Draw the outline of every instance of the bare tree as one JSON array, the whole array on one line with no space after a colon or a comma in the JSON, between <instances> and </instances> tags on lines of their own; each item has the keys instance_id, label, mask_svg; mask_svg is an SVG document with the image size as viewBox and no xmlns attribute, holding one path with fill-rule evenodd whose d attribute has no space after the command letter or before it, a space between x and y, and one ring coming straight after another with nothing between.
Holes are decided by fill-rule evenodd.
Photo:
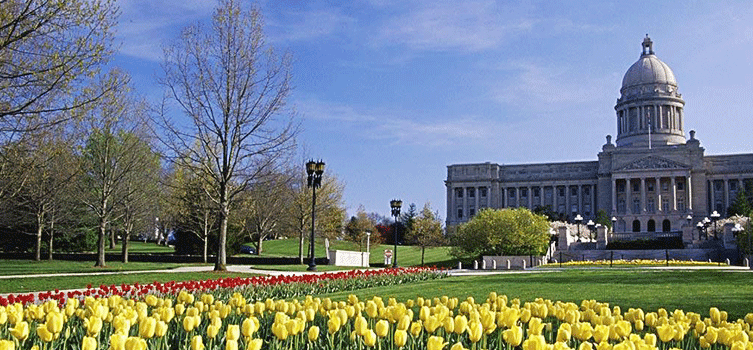
<instances>
[{"instance_id":1,"label":"bare tree","mask_svg":"<svg viewBox=\"0 0 753 350\"><path fill-rule=\"evenodd\" d=\"M102 85L92 88L90 81L108 61L113 51L113 30L119 11L113 0L78 0L62 1L40 0L0 0L0 131L14 130L29 131L65 120L72 114L59 112L77 109L94 102L110 89L112 85Z\"/></svg>"},{"instance_id":2,"label":"bare tree","mask_svg":"<svg viewBox=\"0 0 753 350\"><path fill-rule=\"evenodd\" d=\"M220 212L220 225L215 270L225 270L228 220L232 201L262 174L268 173L280 164L279 158L292 151L298 128L292 113L287 113L285 106L290 89L290 55L279 56L265 43L261 15L257 8L243 9L235 0L222 0L214 13L211 27L207 29L198 24L185 28L179 40L165 49L164 74L160 82L166 89L169 97L189 119L190 126L184 127L170 121L164 108L161 123L168 132L164 142L181 166L190 167L205 180L212 183L210 197Z\"/></svg>"},{"instance_id":3,"label":"bare tree","mask_svg":"<svg viewBox=\"0 0 753 350\"><path fill-rule=\"evenodd\" d=\"M177 168L173 171L166 184L166 188L170 191L164 211L173 219L172 226L183 233L191 233L202 241L202 257L205 264L208 260L208 245L210 233L216 230L216 207L206 193L213 192L207 187L210 185L194 174L190 173L190 169Z\"/></svg>"},{"instance_id":4,"label":"bare tree","mask_svg":"<svg viewBox=\"0 0 753 350\"><path fill-rule=\"evenodd\" d=\"M83 149L83 178L81 192L83 204L89 207L98 219L99 235L97 250L98 254L96 266L105 266L105 245L107 237L107 231L113 221L118 219L116 210L121 202L125 192L123 188L124 180L133 173L141 170L141 166L145 161L144 152L140 152L146 133L146 106L144 102L134 97L125 83L121 88L109 91L97 104L97 108L91 109L87 120L90 133ZM114 71L109 79L116 81L127 81L127 77Z\"/></svg>"},{"instance_id":5,"label":"bare tree","mask_svg":"<svg viewBox=\"0 0 753 350\"><path fill-rule=\"evenodd\" d=\"M292 200L291 185L293 178L290 172L269 174L250 186L244 195L239 207L240 231L239 233L250 238L256 248L257 255L263 251L263 241L269 237L281 231L286 219L286 206Z\"/></svg>"}]
</instances>

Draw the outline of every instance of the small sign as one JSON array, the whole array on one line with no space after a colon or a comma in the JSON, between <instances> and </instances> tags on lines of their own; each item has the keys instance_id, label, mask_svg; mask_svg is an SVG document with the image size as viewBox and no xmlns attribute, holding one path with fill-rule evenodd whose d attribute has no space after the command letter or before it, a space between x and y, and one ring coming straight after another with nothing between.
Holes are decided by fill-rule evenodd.
<instances>
[{"instance_id":1,"label":"small sign","mask_svg":"<svg viewBox=\"0 0 753 350\"><path fill-rule=\"evenodd\" d=\"M384 257L387 258L391 258L393 253L392 250L388 249L384 251Z\"/></svg>"}]
</instances>

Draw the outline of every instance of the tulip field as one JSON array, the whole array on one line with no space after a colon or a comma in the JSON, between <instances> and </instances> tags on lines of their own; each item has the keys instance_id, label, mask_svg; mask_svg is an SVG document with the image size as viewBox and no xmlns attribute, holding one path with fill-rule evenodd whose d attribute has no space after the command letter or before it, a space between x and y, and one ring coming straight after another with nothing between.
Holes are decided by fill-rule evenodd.
<instances>
[{"instance_id":1,"label":"tulip field","mask_svg":"<svg viewBox=\"0 0 753 350\"><path fill-rule=\"evenodd\" d=\"M12 295L0 299L0 349L86 349L192 349L222 350L251 349L409 349L450 350L473 349L536 350L671 350L676 349L753 350L753 312L739 319L731 319L726 311L713 307L700 313L675 309L644 310L639 308L626 308L595 300L572 302L540 298L524 301L492 291L477 300L470 296L446 295L431 297L394 298L389 295L360 297L352 293L339 297L320 296L332 291L395 288L420 295L427 290L414 290L411 285L441 284L446 276L443 271L427 267L343 272L300 276L233 278L200 281L89 287L83 291Z\"/></svg>"}]
</instances>

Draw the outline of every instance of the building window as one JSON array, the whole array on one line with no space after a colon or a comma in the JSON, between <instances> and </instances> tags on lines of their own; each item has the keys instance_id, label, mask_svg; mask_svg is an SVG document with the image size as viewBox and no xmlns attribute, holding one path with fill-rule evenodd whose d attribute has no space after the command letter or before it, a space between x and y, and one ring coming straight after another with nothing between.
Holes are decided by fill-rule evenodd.
<instances>
[{"instance_id":1,"label":"building window","mask_svg":"<svg viewBox=\"0 0 753 350\"><path fill-rule=\"evenodd\" d=\"M468 193L468 197L471 198L475 198L475 188L469 188L467 189Z\"/></svg>"},{"instance_id":2,"label":"building window","mask_svg":"<svg viewBox=\"0 0 753 350\"><path fill-rule=\"evenodd\" d=\"M668 182L665 182L661 183L661 185L662 191L667 192L669 189L669 184Z\"/></svg>"},{"instance_id":3,"label":"building window","mask_svg":"<svg viewBox=\"0 0 753 350\"><path fill-rule=\"evenodd\" d=\"M641 212L640 205L640 199L634 199L633 202L633 213L636 214Z\"/></svg>"},{"instance_id":4,"label":"building window","mask_svg":"<svg viewBox=\"0 0 753 350\"><path fill-rule=\"evenodd\" d=\"M663 199L662 202L662 210L666 212L668 212L670 211L669 200L667 199Z\"/></svg>"},{"instance_id":5,"label":"building window","mask_svg":"<svg viewBox=\"0 0 753 350\"><path fill-rule=\"evenodd\" d=\"M645 185L647 185L647 191L652 192L654 191L654 183L650 182L649 182Z\"/></svg>"},{"instance_id":6,"label":"building window","mask_svg":"<svg viewBox=\"0 0 753 350\"><path fill-rule=\"evenodd\" d=\"M560 204L559 206L558 204L558 208L557 212L559 213L563 213L565 212L565 208L564 204Z\"/></svg>"},{"instance_id":7,"label":"building window","mask_svg":"<svg viewBox=\"0 0 753 350\"><path fill-rule=\"evenodd\" d=\"M559 187L561 188L558 188L559 195L560 197L564 197L565 195L565 188L563 187Z\"/></svg>"},{"instance_id":8,"label":"building window","mask_svg":"<svg viewBox=\"0 0 753 350\"><path fill-rule=\"evenodd\" d=\"M671 222L667 219L665 219L662 224L662 232L670 232L671 230Z\"/></svg>"},{"instance_id":9,"label":"building window","mask_svg":"<svg viewBox=\"0 0 753 350\"><path fill-rule=\"evenodd\" d=\"M572 204L571 207L571 211L573 215L576 215L578 211L577 208L577 204Z\"/></svg>"},{"instance_id":10,"label":"building window","mask_svg":"<svg viewBox=\"0 0 753 350\"><path fill-rule=\"evenodd\" d=\"M626 207L625 199L622 199L622 198L618 200L618 203L617 208L618 212L623 213L624 213L626 209L625 205Z\"/></svg>"},{"instance_id":11,"label":"building window","mask_svg":"<svg viewBox=\"0 0 753 350\"><path fill-rule=\"evenodd\" d=\"M648 199L647 204L647 211L653 213L655 210L655 206L654 199Z\"/></svg>"},{"instance_id":12,"label":"building window","mask_svg":"<svg viewBox=\"0 0 753 350\"><path fill-rule=\"evenodd\" d=\"M624 193L625 191L625 183L623 182L618 182L620 183L616 183L616 192L620 193Z\"/></svg>"},{"instance_id":13,"label":"building window","mask_svg":"<svg viewBox=\"0 0 753 350\"><path fill-rule=\"evenodd\" d=\"M533 188L533 196L536 197L540 197L540 188L536 187L537 188Z\"/></svg>"},{"instance_id":14,"label":"building window","mask_svg":"<svg viewBox=\"0 0 753 350\"><path fill-rule=\"evenodd\" d=\"M656 228L655 221L652 219L647 222L647 231L650 232L655 232L656 230Z\"/></svg>"},{"instance_id":15,"label":"building window","mask_svg":"<svg viewBox=\"0 0 753 350\"><path fill-rule=\"evenodd\" d=\"M514 198L515 196L515 190L516 189L512 188L508 190L508 194L509 198Z\"/></svg>"},{"instance_id":16,"label":"building window","mask_svg":"<svg viewBox=\"0 0 753 350\"><path fill-rule=\"evenodd\" d=\"M591 208L590 204L585 204L584 207L584 215L588 217L589 216L591 215Z\"/></svg>"},{"instance_id":17,"label":"building window","mask_svg":"<svg viewBox=\"0 0 753 350\"><path fill-rule=\"evenodd\" d=\"M457 190L456 188L456 197L459 198L463 198L463 190L462 188L458 188Z\"/></svg>"},{"instance_id":18,"label":"building window","mask_svg":"<svg viewBox=\"0 0 753 350\"><path fill-rule=\"evenodd\" d=\"M680 182L682 181L678 182L677 181L676 186L677 190L681 190L680 191L684 190L684 182Z\"/></svg>"},{"instance_id":19,"label":"building window","mask_svg":"<svg viewBox=\"0 0 753 350\"><path fill-rule=\"evenodd\" d=\"M462 207L458 207L457 212L457 218L459 219L463 219L463 209Z\"/></svg>"},{"instance_id":20,"label":"building window","mask_svg":"<svg viewBox=\"0 0 753 350\"><path fill-rule=\"evenodd\" d=\"M488 192L486 187L483 187L479 189L480 195L482 197L487 197Z\"/></svg>"},{"instance_id":21,"label":"building window","mask_svg":"<svg viewBox=\"0 0 753 350\"><path fill-rule=\"evenodd\" d=\"M641 232L641 225L639 220L634 220L632 224L633 227L632 228L633 230L631 231L636 232Z\"/></svg>"},{"instance_id":22,"label":"building window","mask_svg":"<svg viewBox=\"0 0 753 350\"><path fill-rule=\"evenodd\" d=\"M584 187L583 189L583 193L585 196L589 196L590 194L590 187Z\"/></svg>"},{"instance_id":23,"label":"building window","mask_svg":"<svg viewBox=\"0 0 753 350\"><path fill-rule=\"evenodd\" d=\"M737 182L733 181L729 181L729 187L731 191L736 191L737 189Z\"/></svg>"},{"instance_id":24,"label":"building window","mask_svg":"<svg viewBox=\"0 0 753 350\"><path fill-rule=\"evenodd\" d=\"M469 210L469 217L471 217L472 218L475 214L475 209L474 207L470 207Z\"/></svg>"},{"instance_id":25,"label":"building window","mask_svg":"<svg viewBox=\"0 0 753 350\"><path fill-rule=\"evenodd\" d=\"M678 210L683 211L687 210L686 209L683 197L679 197L678 196L677 201Z\"/></svg>"},{"instance_id":26,"label":"building window","mask_svg":"<svg viewBox=\"0 0 753 350\"><path fill-rule=\"evenodd\" d=\"M640 183L638 182L633 182L632 185L632 192L640 192Z\"/></svg>"},{"instance_id":27,"label":"building window","mask_svg":"<svg viewBox=\"0 0 753 350\"><path fill-rule=\"evenodd\" d=\"M577 196L578 194L578 188L574 186L572 187L571 188L571 196Z\"/></svg>"},{"instance_id":28,"label":"building window","mask_svg":"<svg viewBox=\"0 0 753 350\"><path fill-rule=\"evenodd\" d=\"M521 197L527 197L528 195L528 193L527 188L522 188L520 189Z\"/></svg>"},{"instance_id":29,"label":"building window","mask_svg":"<svg viewBox=\"0 0 753 350\"><path fill-rule=\"evenodd\" d=\"M717 191L721 191L722 189L722 181L714 181L714 190Z\"/></svg>"}]
</instances>

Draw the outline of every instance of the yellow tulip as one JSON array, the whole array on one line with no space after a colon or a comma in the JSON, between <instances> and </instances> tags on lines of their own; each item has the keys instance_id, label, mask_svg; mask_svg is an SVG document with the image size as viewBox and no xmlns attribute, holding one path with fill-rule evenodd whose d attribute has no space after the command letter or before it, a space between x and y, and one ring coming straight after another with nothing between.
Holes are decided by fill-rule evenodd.
<instances>
[{"instance_id":1,"label":"yellow tulip","mask_svg":"<svg viewBox=\"0 0 753 350\"><path fill-rule=\"evenodd\" d=\"M400 329L396 330L393 337L395 346L400 347L404 347L407 341L407 332L404 330Z\"/></svg>"},{"instance_id":2,"label":"yellow tulip","mask_svg":"<svg viewBox=\"0 0 753 350\"><path fill-rule=\"evenodd\" d=\"M203 343L203 339L201 335L196 335L191 338L190 347L191 350L204 350L205 348L204 344Z\"/></svg>"},{"instance_id":3,"label":"yellow tulip","mask_svg":"<svg viewBox=\"0 0 753 350\"><path fill-rule=\"evenodd\" d=\"M588 342L583 342L579 345L578 350L593 350L593 347L592 343Z\"/></svg>"},{"instance_id":4,"label":"yellow tulip","mask_svg":"<svg viewBox=\"0 0 753 350\"><path fill-rule=\"evenodd\" d=\"M483 325L478 321L471 321L468 326L468 330L469 338L471 342L476 343L480 341L483 334L484 334L483 329Z\"/></svg>"},{"instance_id":5,"label":"yellow tulip","mask_svg":"<svg viewBox=\"0 0 753 350\"><path fill-rule=\"evenodd\" d=\"M376 333L377 336L381 338L386 337L389 331L389 322L386 320L379 320L375 325L374 329Z\"/></svg>"},{"instance_id":6,"label":"yellow tulip","mask_svg":"<svg viewBox=\"0 0 753 350\"><path fill-rule=\"evenodd\" d=\"M368 329L363 335L364 344L369 347L374 347L376 343L377 338L375 333L372 329Z\"/></svg>"},{"instance_id":7,"label":"yellow tulip","mask_svg":"<svg viewBox=\"0 0 753 350\"><path fill-rule=\"evenodd\" d=\"M45 325L48 331L56 334L62 331L64 321L64 317L62 313L56 312L47 313Z\"/></svg>"},{"instance_id":8,"label":"yellow tulip","mask_svg":"<svg viewBox=\"0 0 753 350\"><path fill-rule=\"evenodd\" d=\"M442 327L443 327L445 332L449 334L450 333L454 333L454 324L455 326L454 320L452 317L448 316L449 317L445 317L443 323Z\"/></svg>"},{"instance_id":9,"label":"yellow tulip","mask_svg":"<svg viewBox=\"0 0 753 350\"><path fill-rule=\"evenodd\" d=\"M656 347L657 339L656 334L652 333L646 333L643 340L648 345L652 347Z\"/></svg>"},{"instance_id":10,"label":"yellow tulip","mask_svg":"<svg viewBox=\"0 0 753 350\"><path fill-rule=\"evenodd\" d=\"M128 338L126 334L119 333L115 333L110 336L110 343L109 341L110 346L109 350L125 350L125 345L127 337Z\"/></svg>"},{"instance_id":11,"label":"yellow tulip","mask_svg":"<svg viewBox=\"0 0 753 350\"><path fill-rule=\"evenodd\" d=\"M156 322L155 331L154 335L157 337L164 337L168 329L168 327L167 323L161 320L160 320Z\"/></svg>"},{"instance_id":12,"label":"yellow tulip","mask_svg":"<svg viewBox=\"0 0 753 350\"><path fill-rule=\"evenodd\" d=\"M432 334L441 325L439 321L436 316L432 315L427 317L424 321L424 327L427 332L427 333Z\"/></svg>"},{"instance_id":13,"label":"yellow tulip","mask_svg":"<svg viewBox=\"0 0 753 350\"><path fill-rule=\"evenodd\" d=\"M273 323L271 329L273 334L280 340L285 340L288 336L288 331L287 327L283 324L279 323Z\"/></svg>"},{"instance_id":14,"label":"yellow tulip","mask_svg":"<svg viewBox=\"0 0 753 350\"><path fill-rule=\"evenodd\" d=\"M530 335L528 339L526 339L522 344L523 350L547 350L547 346L546 341L543 335Z\"/></svg>"},{"instance_id":15,"label":"yellow tulip","mask_svg":"<svg viewBox=\"0 0 753 350\"><path fill-rule=\"evenodd\" d=\"M400 317L397 323L396 329L398 329L406 331L409 329L411 321L411 316L410 316L406 314Z\"/></svg>"},{"instance_id":16,"label":"yellow tulip","mask_svg":"<svg viewBox=\"0 0 753 350\"><path fill-rule=\"evenodd\" d=\"M562 324L561 324L557 332L556 342L567 342L570 340L572 333L572 329L569 323L564 323Z\"/></svg>"},{"instance_id":17,"label":"yellow tulip","mask_svg":"<svg viewBox=\"0 0 753 350\"><path fill-rule=\"evenodd\" d=\"M672 325L668 324L664 324L657 327L656 330L660 340L663 342L668 342L674 338L675 334L675 329Z\"/></svg>"},{"instance_id":18,"label":"yellow tulip","mask_svg":"<svg viewBox=\"0 0 753 350\"><path fill-rule=\"evenodd\" d=\"M155 332L157 320L151 317L145 317L139 324L139 335L143 338L148 339L153 337Z\"/></svg>"},{"instance_id":19,"label":"yellow tulip","mask_svg":"<svg viewBox=\"0 0 753 350\"><path fill-rule=\"evenodd\" d=\"M182 324L185 331L187 332L191 332L198 325L196 324L195 323L195 318L191 316L186 316L183 320Z\"/></svg>"},{"instance_id":20,"label":"yellow tulip","mask_svg":"<svg viewBox=\"0 0 753 350\"><path fill-rule=\"evenodd\" d=\"M421 321L415 321L417 322L412 322L410 328L410 332L413 337L417 337L420 335L423 328Z\"/></svg>"},{"instance_id":21,"label":"yellow tulip","mask_svg":"<svg viewBox=\"0 0 753 350\"><path fill-rule=\"evenodd\" d=\"M429 350L441 350L449 343L445 342L444 343L444 338L439 336L430 336L427 342L427 346L426 349Z\"/></svg>"},{"instance_id":22,"label":"yellow tulip","mask_svg":"<svg viewBox=\"0 0 753 350\"><path fill-rule=\"evenodd\" d=\"M244 320L241 326L241 333L246 337L251 337L253 333L254 333L258 330L260 325L258 319L255 317L249 317Z\"/></svg>"},{"instance_id":23,"label":"yellow tulip","mask_svg":"<svg viewBox=\"0 0 753 350\"><path fill-rule=\"evenodd\" d=\"M463 347L462 343L458 342L454 344L453 345L450 349L451 350L468 350L468 349Z\"/></svg>"},{"instance_id":24,"label":"yellow tulip","mask_svg":"<svg viewBox=\"0 0 753 350\"><path fill-rule=\"evenodd\" d=\"M54 338L54 334L49 331L46 326L42 325L38 325L36 330L37 334L42 341L47 342L51 342Z\"/></svg>"},{"instance_id":25,"label":"yellow tulip","mask_svg":"<svg viewBox=\"0 0 753 350\"><path fill-rule=\"evenodd\" d=\"M701 347L702 348L707 349L711 347L712 343L710 343L707 339L705 335L699 338L699 343Z\"/></svg>"},{"instance_id":26,"label":"yellow tulip","mask_svg":"<svg viewBox=\"0 0 753 350\"><path fill-rule=\"evenodd\" d=\"M523 329L519 326L515 325L510 328L506 330L502 333L504 341L512 347L516 347L521 344L523 337Z\"/></svg>"},{"instance_id":27,"label":"yellow tulip","mask_svg":"<svg viewBox=\"0 0 753 350\"><path fill-rule=\"evenodd\" d=\"M556 342L553 345L548 347L548 349L555 350L572 350L568 345L567 343L563 342Z\"/></svg>"},{"instance_id":28,"label":"yellow tulip","mask_svg":"<svg viewBox=\"0 0 753 350\"><path fill-rule=\"evenodd\" d=\"M530 335L541 335L544 327L544 325L541 318L535 317L531 317L528 323L528 328L527 333Z\"/></svg>"},{"instance_id":29,"label":"yellow tulip","mask_svg":"<svg viewBox=\"0 0 753 350\"><path fill-rule=\"evenodd\" d=\"M715 307L711 307L713 308L710 308L710 316L712 323L712 324L717 325L721 322L721 313L719 309Z\"/></svg>"},{"instance_id":30,"label":"yellow tulip","mask_svg":"<svg viewBox=\"0 0 753 350\"><path fill-rule=\"evenodd\" d=\"M238 350L238 344L237 340L226 339L225 348L225 350Z\"/></svg>"},{"instance_id":31,"label":"yellow tulip","mask_svg":"<svg viewBox=\"0 0 753 350\"><path fill-rule=\"evenodd\" d=\"M2 339L4 340L0 340L0 350L15 350L15 343L13 342L14 341Z\"/></svg>"},{"instance_id":32,"label":"yellow tulip","mask_svg":"<svg viewBox=\"0 0 753 350\"><path fill-rule=\"evenodd\" d=\"M708 327L704 336L709 343L714 345L717 341L719 332L718 333L718 328L712 327Z\"/></svg>"},{"instance_id":33,"label":"yellow tulip","mask_svg":"<svg viewBox=\"0 0 753 350\"><path fill-rule=\"evenodd\" d=\"M92 337L84 336L84 337L82 341L81 350L93 350L97 349L97 343L96 339Z\"/></svg>"},{"instance_id":34,"label":"yellow tulip","mask_svg":"<svg viewBox=\"0 0 753 350\"><path fill-rule=\"evenodd\" d=\"M334 317L330 317L327 323L328 331L329 334L333 334L340 330L341 325L340 318L336 316Z\"/></svg>"},{"instance_id":35,"label":"yellow tulip","mask_svg":"<svg viewBox=\"0 0 753 350\"><path fill-rule=\"evenodd\" d=\"M355 319L354 324L354 328L357 334L361 336L364 336L367 331L369 330L368 326L368 322L365 317L361 316L360 316Z\"/></svg>"},{"instance_id":36,"label":"yellow tulip","mask_svg":"<svg viewBox=\"0 0 753 350\"><path fill-rule=\"evenodd\" d=\"M216 337L219 332L219 326L218 328L215 324L211 324L207 326L206 333L209 338L213 339Z\"/></svg>"},{"instance_id":37,"label":"yellow tulip","mask_svg":"<svg viewBox=\"0 0 753 350\"><path fill-rule=\"evenodd\" d=\"M240 329L239 325L230 324L227 328L225 333L226 339L231 340L238 340L240 336Z\"/></svg>"},{"instance_id":38,"label":"yellow tulip","mask_svg":"<svg viewBox=\"0 0 753 350\"><path fill-rule=\"evenodd\" d=\"M597 325L593 330L593 338L596 343L599 344L608 340L609 334L609 327L604 325Z\"/></svg>"},{"instance_id":39,"label":"yellow tulip","mask_svg":"<svg viewBox=\"0 0 753 350\"><path fill-rule=\"evenodd\" d=\"M308 331L308 340L312 342L316 341L317 340L319 336L320 330L318 326L311 326Z\"/></svg>"},{"instance_id":40,"label":"yellow tulip","mask_svg":"<svg viewBox=\"0 0 753 350\"><path fill-rule=\"evenodd\" d=\"M253 339L247 343L247 350L259 350L262 348L263 342L261 339Z\"/></svg>"},{"instance_id":41,"label":"yellow tulip","mask_svg":"<svg viewBox=\"0 0 753 350\"><path fill-rule=\"evenodd\" d=\"M612 348L613 348L611 344L605 341L598 344L596 349L599 350L612 350Z\"/></svg>"}]
</instances>

